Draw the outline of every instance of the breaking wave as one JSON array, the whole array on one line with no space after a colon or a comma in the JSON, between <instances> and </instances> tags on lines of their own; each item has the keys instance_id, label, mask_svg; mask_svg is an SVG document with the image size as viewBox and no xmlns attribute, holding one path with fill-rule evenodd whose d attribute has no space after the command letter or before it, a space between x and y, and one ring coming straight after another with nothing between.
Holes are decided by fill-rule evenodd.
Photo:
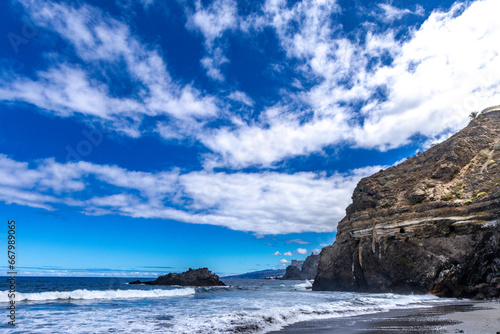
<instances>
[{"instance_id":1,"label":"breaking wave","mask_svg":"<svg viewBox=\"0 0 500 334\"><path fill-rule=\"evenodd\" d=\"M154 298L177 297L193 295L195 294L195 288L181 288L183 289L164 290L160 289L148 290L90 290L82 289L71 291L40 292L36 293L23 293L17 292L15 298L16 301L37 301L60 300L73 300L114 299L147 298ZM2 291L0 295L0 302L9 302L8 291Z\"/></svg>"}]
</instances>

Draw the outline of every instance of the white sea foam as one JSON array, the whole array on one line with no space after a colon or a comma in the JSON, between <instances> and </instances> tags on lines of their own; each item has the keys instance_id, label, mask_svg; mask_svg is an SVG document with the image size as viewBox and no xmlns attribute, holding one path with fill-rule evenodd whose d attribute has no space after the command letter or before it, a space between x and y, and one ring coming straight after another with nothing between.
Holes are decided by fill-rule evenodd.
<instances>
[{"instance_id":1,"label":"white sea foam","mask_svg":"<svg viewBox=\"0 0 500 334\"><path fill-rule=\"evenodd\" d=\"M194 295L196 290L193 288L183 288L181 289L165 290L161 289L147 290L90 290L82 289L71 291L40 292L36 293L23 293L17 292L15 298L16 301L37 301L60 300L67 300L71 299L80 300L107 299L118 299L141 298L153 298L176 297ZM0 294L0 302L9 302L8 291L2 291Z\"/></svg>"},{"instance_id":2,"label":"white sea foam","mask_svg":"<svg viewBox=\"0 0 500 334\"><path fill-rule=\"evenodd\" d=\"M404 296L387 294L383 297L362 297L357 300L338 301L331 303L324 303L313 305L302 304L298 305L260 308L255 311L235 311L208 318L200 317L196 319L190 318L182 318L177 321L172 328L168 329L165 333L199 333L208 334L241 332L246 333L265 333L282 329L286 326L302 321L336 318L383 312L393 309L419 307L430 307L430 303L424 306L423 303L438 302L437 297L431 296Z\"/></svg>"},{"instance_id":3,"label":"white sea foam","mask_svg":"<svg viewBox=\"0 0 500 334\"><path fill-rule=\"evenodd\" d=\"M428 307L448 300L429 295L368 294L343 292L318 292L295 287L299 285L308 286L308 282L286 282L253 281L240 283L246 289L241 289L237 287L209 290L202 288L180 288L172 290L115 290L97 291L77 290L69 292L43 292L20 295L25 300L50 300L83 297L93 300L71 304L71 308L65 303L47 303L43 305L38 302L24 304L19 316L19 326L5 333L10 334L21 332L43 334L60 334L81 333L83 329L90 330L94 333L107 333L111 332L129 334L156 332L166 334L186 333L197 334L247 333L260 334L281 329L286 326L298 322L382 312L400 308ZM191 295L195 293L201 298L168 298L175 295ZM104 298L113 298L112 307L107 302L94 302ZM0 292L0 299L7 295ZM137 301L129 298L144 298ZM166 293L167 298L161 298Z\"/></svg>"},{"instance_id":4,"label":"white sea foam","mask_svg":"<svg viewBox=\"0 0 500 334\"><path fill-rule=\"evenodd\" d=\"M312 286L312 282L308 280L305 280L305 282L300 284L295 285L295 288L301 289L305 289L313 287Z\"/></svg>"}]
</instances>

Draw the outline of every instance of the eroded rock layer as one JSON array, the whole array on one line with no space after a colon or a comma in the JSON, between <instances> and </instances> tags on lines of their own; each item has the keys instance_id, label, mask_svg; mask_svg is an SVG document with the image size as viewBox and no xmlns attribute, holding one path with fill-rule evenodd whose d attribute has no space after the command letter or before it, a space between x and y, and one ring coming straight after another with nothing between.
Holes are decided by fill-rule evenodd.
<instances>
[{"instance_id":1,"label":"eroded rock layer","mask_svg":"<svg viewBox=\"0 0 500 334\"><path fill-rule=\"evenodd\" d=\"M464 129L444 142L395 166L361 180L353 193L353 202L346 210L346 217L338 224L338 235L333 245L324 248L321 253L318 273L313 286L313 290L329 290L395 292L430 292L442 296L486 298L499 296L500 278L500 113L498 108L481 114Z\"/></svg>"}]
</instances>

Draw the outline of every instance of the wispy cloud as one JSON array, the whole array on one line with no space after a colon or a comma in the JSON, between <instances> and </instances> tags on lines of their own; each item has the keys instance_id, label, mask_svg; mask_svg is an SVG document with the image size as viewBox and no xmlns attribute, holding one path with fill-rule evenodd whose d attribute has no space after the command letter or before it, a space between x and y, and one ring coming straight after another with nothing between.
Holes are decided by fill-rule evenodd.
<instances>
[{"instance_id":1,"label":"wispy cloud","mask_svg":"<svg viewBox=\"0 0 500 334\"><path fill-rule=\"evenodd\" d=\"M222 47L217 41L225 31L238 28L238 22L237 3L233 0L215 0L209 5L204 7L199 0L195 2L195 10L186 12L188 17L186 28L201 32L205 40L205 47L207 54L200 62L206 70L209 77L214 80L219 81L224 81L224 77L221 72L220 67L225 63L229 62L229 59L225 57Z\"/></svg>"},{"instance_id":2,"label":"wispy cloud","mask_svg":"<svg viewBox=\"0 0 500 334\"><path fill-rule=\"evenodd\" d=\"M67 4L44 1L21 0L33 20L37 25L61 37L73 48L80 61L69 65L63 55L52 54L56 61L45 70L40 70L35 77L30 78L17 76L10 74L1 78L0 99L6 101L22 101L35 105L45 111L65 118L77 114L95 118L113 128L133 137L142 135L139 129L144 117L161 116L170 118L181 131L199 124L202 119L216 115L219 110L213 97L206 96L189 84L183 84L172 79L160 53L154 48L146 45L133 35L127 25L103 13L100 9L87 5L72 7ZM134 86L134 93L120 96L113 95L108 83L98 79L96 70L102 71L105 76L116 76Z\"/></svg>"},{"instance_id":3,"label":"wispy cloud","mask_svg":"<svg viewBox=\"0 0 500 334\"><path fill-rule=\"evenodd\" d=\"M241 91L233 91L235 92L231 92L228 96L229 99L242 103L250 107L254 106L254 102L255 103L248 95Z\"/></svg>"},{"instance_id":4,"label":"wispy cloud","mask_svg":"<svg viewBox=\"0 0 500 334\"><path fill-rule=\"evenodd\" d=\"M391 22L401 20L404 16L409 15L417 15L422 16L425 12L421 5L416 5L415 11L406 8L402 9L395 7L388 3L382 3L378 5L380 11L374 13L373 15L382 21L387 22Z\"/></svg>"},{"instance_id":5,"label":"wispy cloud","mask_svg":"<svg viewBox=\"0 0 500 334\"><path fill-rule=\"evenodd\" d=\"M413 136L420 135L432 141L465 125L469 113L498 103L500 70L500 47L496 42L500 37L500 23L494 13L498 12L500 3L494 0L477 1L469 4L458 2L447 11L436 10L418 27L409 30L404 39L395 37L401 32L395 27L381 29L373 21L360 25L353 33L365 38L357 40L348 38L336 19L342 9L336 1L299 1L291 5L284 1L266 0L259 9L246 16L239 15L237 3L232 0L217 0L207 4L197 1L192 9L186 11L188 29L203 36L206 54L199 60L214 80L224 81L224 65L231 61L224 53L229 41L224 39L224 35L258 33L266 29L274 29L279 42L278 46L295 65L287 70L293 72L294 89L281 88L281 100L258 111L253 100L245 91L231 89L216 96L209 96L193 85L173 80L159 47L143 43L125 23L90 5L72 6L55 2L22 0L27 12L38 26L62 38L76 53L78 61L69 63L66 55L50 55L56 62L28 77L11 74L1 77L0 100L28 102L45 111L63 117L82 115L99 121L129 136L136 137L153 130L168 140L189 137L204 144L213 153L205 155L204 166L208 169L219 167L238 169L254 166L271 167L286 159L322 151L325 147L342 146L373 148L383 151L408 144ZM401 9L383 2L375 8L388 20L397 20L406 15L425 15L423 8ZM133 86L135 90L128 94L116 94L108 83L96 74L96 70L110 77L117 74ZM241 119L238 115L242 104L260 114L257 119ZM306 89L300 84L301 80L310 82ZM147 118L153 118L154 122L143 122Z\"/></svg>"},{"instance_id":6,"label":"wispy cloud","mask_svg":"<svg viewBox=\"0 0 500 334\"><path fill-rule=\"evenodd\" d=\"M304 244L308 244L310 243L301 239L290 239L292 240L289 240L285 243L289 244L291 243Z\"/></svg>"},{"instance_id":7,"label":"wispy cloud","mask_svg":"<svg viewBox=\"0 0 500 334\"><path fill-rule=\"evenodd\" d=\"M336 222L342 218L351 193L360 178L372 173L381 167L373 167L357 170L350 174L336 174L328 177L310 173L282 174L273 172L232 174L207 172L193 172L182 174L176 170L155 173L130 171L116 166L100 165L83 162L60 164L51 159L39 161L31 167L26 162L18 162L0 154L0 200L7 202L52 210L64 205L77 208L82 212L93 215L114 214L134 217L171 219L191 223L218 225L241 231L250 231L260 234L277 234L298 233L307 231L328 232L335 230Z\"/></svg>"},{"instance_id":8,"label":"wispy cloud","mask_svg":"<svg viewBox=\"0 0 500 334\"><path fill-rule=\"evenodd\" d=\"M287 158L319 152L325 147L336 145L348 145L354 147L373 148L383 151L406 145L415 134L433 139L449 132L455 132L466 124L468 113L499 103L500 87L497 83L500 76L500 50L495 40L499 38L500 24L494 14L499 8L500 2L491 0L474 2L469 5L457 3L448 11L434 11L420 27L410 32L406 39L396 39L398 31L391 28L381 31L374 23L360 26L358 33L366 36L363 43L354 42L343 35L342 30L334 18L340 9L334 1L316 2L299 1L291 8L281 1L267 1L263 8L266 20L259 23L274 28L288 57L298 62L297 75L318 82L309 89L298 92L283 90L281 102L264 110L259 120L237 125L234 129L221 128L200 140L215 153L206 163L206 167L229 166L233 168L241 168L254 165L268 167ZM393 19L410 12L399 10L389 5L380 5L382 9L391 13ZM423 15L422 9L418 6L412 14Z\"/></svg>"}]
</instances>

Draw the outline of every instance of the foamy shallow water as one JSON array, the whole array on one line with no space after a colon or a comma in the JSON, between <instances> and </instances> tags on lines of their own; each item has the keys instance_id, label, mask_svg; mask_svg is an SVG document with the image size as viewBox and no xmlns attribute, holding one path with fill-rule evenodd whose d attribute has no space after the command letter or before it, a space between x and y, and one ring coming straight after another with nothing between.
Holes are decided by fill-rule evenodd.
<instances>
[{"instance_id":1,"label":"foamy shallow water","mask_svg":"<svg viewBox=\"0 0 500 334\"><path fill-rule=\"evenodd\" d=\"M131 279L113 279L112 284L101 278L82 279L58 278L57 285L46 277L37 283L35 278L25 278L26 289L18 288L21 292L17 297L17 327L13 329L3 324L0 331L8 333L202 333L264 333L277 330L295 322L348 316L386 311L398 308L430 307L447 300L428 295L364 294L336 292L316 292L306 289L312 283L308 281L230 280L225 281L232 286L223 288L155 287L124 284ZM0 308L6 307L7 295L3 290L0 294Z\"/></svg>"}]
</instances>

